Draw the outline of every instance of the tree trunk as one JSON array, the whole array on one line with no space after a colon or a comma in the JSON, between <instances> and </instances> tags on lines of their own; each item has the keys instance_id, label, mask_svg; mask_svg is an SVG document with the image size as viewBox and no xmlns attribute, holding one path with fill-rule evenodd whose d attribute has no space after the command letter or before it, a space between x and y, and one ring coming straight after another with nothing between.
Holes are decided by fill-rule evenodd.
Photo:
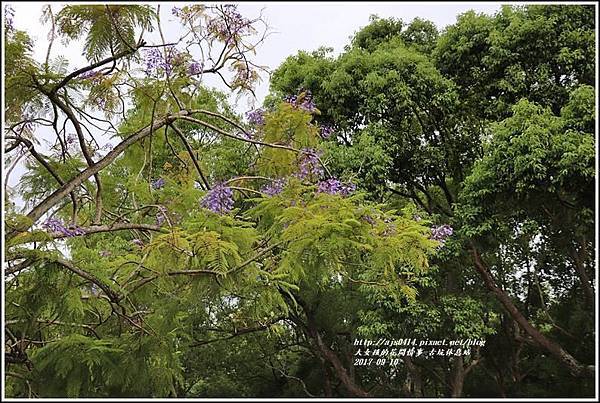
<instances>
[{"instance_id":1,"label":"tree trunk","mask_svg":"<svg viewBox=\"0 0 600 403\"><path fill-rule=\"evenodd\" d=\"M323 383L324 395L326 397L332 397L333 395L332 390L331 379L331 375L330 370L327 364L324 359L321 359L321 365L323 370L324 376L324 385Z\"/></svg>"},{"instance_id":2,"label":"tree trunk","mask_svg":"<svg viewBox=\"0 0 600 403\"><path fill-rule=\"evenodd\" d=\"M419 369L415 365L412 360L409 356L404 356L403 359L406 365L410 378L409 377L410 383L409 392L411 397L424 397L422 377Z\"/></svg>"},{"instance_id":3,"label":"tree trunk","mask_svg":"<svg viewBox=\"0 0 600 403\"><path fill-rule=\"evenodd\" d=\"M579 253L574 247L572 250L572 256L575 268L580 280L580 281L588 306L594 309L595 296L594 291L592 288L591 282L587 273L584 265L585 253L585 243L580 241L581 248Z\"/></svg>"},{"instance_id":4,"label":"tree trunk","mask_svg":"<svg viewBox=\"0 0 600 403\"><path fill-rule=\"evenodd\" d=\"M338 378L349 392L356 397L369 397L369 394L357 385L354 382L338 357L324 342L321 337L321 336L310 319L308 320L308 332L310 336L314 341L317 348L320 353L332 366Z\"/></svg>"},{"instance_id":5,"label":"tree trunk","mask_svg":"<svg viewBox=\"0 0 600 403\"><path fill-rule=\"evenodd\" d=\"M595 375L594 366L586 366L580 363L559 345L547 338L534 327L528 321L522 314L514 304L508 294L498 287L495 283L490 273L485 266L476 248L473 246L472 251L474 258L475 266L482 278L487 288L494 293L497 298L511 316L519 325L536 343L547 351L569 370L572 376L577 377L591 377Z\"/></svg>"},{"instance_id":6,"label":"tree trunk","mask_svg":"<svg viewBox=\"0 0 600 403\"><path fill-rule=\"evenodd\" d=\"M463 388L465 375L464 366L464 360L462 356L457 356L459 357L454 357L451 366L450 377L449 381L450 391L450 397L454 398L458 398L462 396L462 392Z\"/></svg>"}]
</instances>

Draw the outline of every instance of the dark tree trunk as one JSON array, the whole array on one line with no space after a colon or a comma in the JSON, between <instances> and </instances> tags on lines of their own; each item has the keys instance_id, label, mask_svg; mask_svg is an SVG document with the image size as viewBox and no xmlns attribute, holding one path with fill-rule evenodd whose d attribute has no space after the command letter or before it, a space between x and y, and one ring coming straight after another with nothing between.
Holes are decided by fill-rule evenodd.
<instances>
[{"instance_id":1,"label":"dark tree trunk","mask_svg":"<svg viewBox=\"0 0 600 403\"><path fill-rule=\"evenodd\" d=\"M355 383L339 358L324 342L318 331L310 319L308 320L308 333L313 340L319 352L323 357L326 360L331 364L338 378L344 386L353 396L360 397L369 397L369 394L357 385Z\"/></svg>"},{"instance_id":2,"label":"dark tree trunk","mask_svg":"<svg viewBox=\"0 0 600 403\"><path fill-rule=\"evenodd\" d=\"M331 373L329 367L323 358L321 361L321 363L324 375L324 382L323 386L324 394L325 397L332 397L333 395L332 391L331 378Z\"/></svg>"},{"instance_id":3,"label":"dark tree trunk","mask_svg":"<svg viewBox=\"0 0 600 403\"><path fill-rule=\"evenodd\" d=\"M450 391L450 397L457 398L461 397L465 378L464 360L462 356L457 356L459 357L454 357L451 366L450 377L449 381Z\"/></svg>"},{"instance_id":4,"label":"dark tree trunk","mask_svg":"<svg viewBox=\"0 0 600 403\"><path fill-rule=\"evenodd\" d=\"M403 359L406 365L409 376L409 384L408 391L410 396L415 397L424 397L423 386L422 378L420 370L415 366L410 357L406 356Z\"/></svg>"},{"instance_id":5,"label":"dark tree trunk","mask_svg":"<svg viewBox=\"0 0 600 403\"><path fill-rule=\"evenodd\" d=\"M594 307L595 299L595 294L593 289L588 275L586 271L584 263L586 250L584 241L580 242L581 247L580 251L576 251L574 247L572 251L572 256L575 268L577 273L588 305L593 311Z\"/></svg>"}]
</instances>

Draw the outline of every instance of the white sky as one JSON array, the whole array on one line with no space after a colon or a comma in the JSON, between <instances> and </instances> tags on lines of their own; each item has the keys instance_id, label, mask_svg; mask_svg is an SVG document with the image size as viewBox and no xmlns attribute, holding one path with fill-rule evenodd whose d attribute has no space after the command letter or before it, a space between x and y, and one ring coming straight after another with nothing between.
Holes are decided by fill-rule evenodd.
<instances>
[{"instance_id":1,"label":"white sky","mask_svg":"<svg viewBox=\"0 0 600 403\"><path fill-rule=\"evenodd\" d=\"M353 34L362 27L368 24L370 15L375 14L381 17L397 17L407 23L416 17L430 20L441 30L448 25L455 23L458 15L469 10L491 14L499 10L503 3L485 2L423 2L419 3L391 2L245 2L239 3L239 11L244 17L257 18L261 12L272 33L258 49L253 61L274 71L287 57L295 54L300 50L312 51L322 46L333 47L335 55L341 53ZM34 57L40 61L45 60L49 27L41 24L40 19L43 2L3 2L3 5L11 5L15 12L13 23L16 29L27 31L34 41ZM52 47L52 56L65 55L70 61L69 70L85 66L86 61L82 54L82 45L80 41L71 42L65 47L58 39ZM167 42L179 39L179 24L172 21L171 9L175 6L181 7L191 3L179 2L161 3L161 20ZM265 75L255 91L258 99L243 98L236 103L236 110L242 113L252 108L252 102L259 106L268 92L268 76ZM8 185L12 187L16 185L24 171L22 164L18 164L11 176ZM144 38L150 43L161 43L156 31ZM205 82L209 84L215 84L222 90L227 89L215 79L208 78ZM64 3L51 3L55 14ZM110 140L98 138L101 146ZM48 133L37 133L38 137L47 137ZM231 96L231 101L235 103L235 98ZM21 204L17 198L17 205Z\"/></svg>"}]
</instances>

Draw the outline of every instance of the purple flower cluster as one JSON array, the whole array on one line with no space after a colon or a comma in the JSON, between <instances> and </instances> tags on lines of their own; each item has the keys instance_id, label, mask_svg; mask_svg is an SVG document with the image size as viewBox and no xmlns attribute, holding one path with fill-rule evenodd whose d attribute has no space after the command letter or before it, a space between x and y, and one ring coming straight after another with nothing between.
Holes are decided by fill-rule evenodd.
<instances>
[{"instance_id":1,"label":"purple flower cluster","mask_svg":"<svg viewBox=\"0 0 600 403\"><path fill-rule=\"evenodd\" d=\"M101 158L105 156L104 153L109 151L112 150L113 146L111 143L108 143L103 146L95 150L94 151L94 155L95 155Z\"/></svg>"},{"instance_id":2,"label":"purple flower cluster","mask_svg":"<svg viewBox=\"0 0 600 403\"><path fill-rule=\"evenodd\" d=\"M161 177L156 180L151 184L153 189L157 190L162 188L165 184L165 182L164 178Z\"/></svg>"},{"instance_id":3,"label":"purple flower cluster","mask_svg":"<svg viewBox=\"0 0 600 403\"><path fill-rule=\"evenodd\" d=\"M158 48L144 49L144 56L145 70L146 74L151 75L154 73L159 73L164 71L167 74L171 74L173 67L181 61L181 55L174 46L166 46L164 55L162 50Z\"/></svg>"},{"instance_id":4,"label":"purple flower cluster","mask_svg":"<svg viewBox=\"0 0 600 403\"><path fill-rule=\"evenodd\" d=\"M295 108L298 108L306 111L312 114L316 110L316 106L313 99L312 94L309 89L304 91L301 91L299 95L293 95L284 97L284 102L285 102L291 105Z\"/></svg>"},{"instance_id":5,"label":"purple flower cluster","mask_svg":"<svg viewBox=\"0 0 600 403\"><path fill-rule=\"evenodd\" d=\"M95 101L96 106L97 106L102 109L104 109L106 106L106 99L101 97L97 97Z\"/></svg>"},{"instance_id":6,"label":"purple flower cluster","mask_svg":"<svg viewBox=\"0 0 600 403\"><path fill-rule=\"evenodd\" d=\"M314 149L308 148L303 148L299 156L299 171L297 175L300 179L304 179L312 175L318 177L322 175L324 171L319 159L323 153Z\"/></svg>"},{"instance_id":7,"label":"purple flower cluster","mask_svg":"<svg viewBox=\"0 0 600 403\"><path fill-rule=\"evenodd\" d=\"M453 234L453 229L450 225L446 224L442 224L444 225L434 226L431 229L432 236L431 234L431 239L442 242L443 243L449 237Z\"/></svg>"},{"instance_id":8,"label":"purple flower cluster","mask_svg":"<svg viewBox=\"0 0 600 403\"><path fill-rule=\"evenodd\" d=\"M159 210L156 215L156 222L158 226L160 226L164 223L167 218L167 214L168 210L163 206L159 206L158 209Z\"/></svg>"},{"instance_id":9,"label":"purple flower cluster","mask_svg":"<svg viewBox=\"0 0 600 403\"><path fill-rule=\"evenodd\" d=\"M326 193L334 195L347 196L356 190L356 185L349 183L345 183L335 178L332 178L318 183L317 193Z\"/></svg>"},{"instance_id":10,"label":"purple flower cluster","mask_svg":"<svg viewBox=\"0 0 600 403\"><path fill-rule=\"evenodd\" d=\"M202 73L204 68L204 63L202 62L198 62L194 61L190 63L188 67L188 71L189 75L197 75Z\"/></svg>"},{"instance_id":11,"label":"purple flower cluster","mask_svg":"<svg viewBox=\"0 0 600 403\"><path fill-rule=\"evenodd\" d=\"M260 192L269 196L274 196L282 192L287 182L285 178L282 178L274 180L271 183L267 184L261 188Z\"/></svg>"},{"instance_id":12,"label":"purple flower cluster","mask_svg":"<svg viewBox=\"0 0 600 403\"><path fill-rule=\"evenodd\" d=\"M182 13L182 9L179 7L173 7L171 11L172 15L179 17Z\"/></svg>"},{"instance_id":13,"label":"purple flower cluster","mask_svg":"<svg viewBox=\"0 0 600 403\"><path fill-rule=\"evenodd\" d=\"M265 111L263 108L259 108L248 112L246 112L246 118L248 119L249 123L254 125L259 126L263 125L265 122Z\"/></svg>"},{"instance_id":14,"label":"purple flower cluster","mask_svg":"<svg viewBox=\"0 0 600 403\"><path fill-rule=\"evenodd\" d=\"M374 218L372 216L368 215L364 215L360 218L362 219L366 222L373 226L376 222Z\"/></svg>"},{"instance_id":15,"label":"purple flower cluster","mask_svg":"<svg viewBox=\"0 0 600 403\"><path fill-rule=\"evenodd\" d=\"M71 133L71 134L68 135L66 139L66 143L70 145L71 144L72 144L76 141L77 137L76 135Z\"/></svg>"},{"instance_id":16,"label":"purple flower cluster","mask_svg":"<svg viewBox=\"0 0 600 403\"><path fill-rule=\"evenodd\" d=\"M103 74L98 71L92 70L89 70L89 71L82 73L78 76L81 79L95 79L102 75Z\"/></svg>"},{"instance_id":17,"label":"purple flower cluster","mask_svg":"<svg viewBox=\"0 0 600 403\"><path fill-rule=\"evenodd\" d=\"M214 186L205 196L200 203L201 207L205 208L213 212L220 214L225 214L229 212L233 207L234 202L233 199L233 192L231 188L222 183L219 183Z\"/></svg>"},{"instance_id":18,"label":"purple flower cluster","mask_svg":"<svg viewBox=\"0 0 600 403\"><path fill-rule=\"evenodd\" d=\"M80 235L84 235L86 232L82 228L75 226L66 227L61 220L50 218L45 221L41 226L48 231L53 232L57 232L67 237L72 237Z\"/></svg>"},{"instance_id":19,"label":"purple flower cluster","mask_svg":"<svg viewBox=\"0 0 600 403\"><path fill-rule=\"evenodd\" d=\"M251 21L248 19L243 17L237 10L237 5L227 4L222 7L222 14L218 17L211 19L207 25L207 30L220 40L229 42L233 37L251 32Z\"/></svg>"},{"instance_id":20,"label":"purple flower cluster","mask_svg":"<svg viewBox=\"0 0 600 403\"><path fill-rule=\"evenodd\" d=\"M323 139L327 139L331 137L331 136L334 132L335 131L333 127L329 125L325 125L320 128L320 134Z\"/></svg>"},{"instance_id":21,"label":"purple flower cluster","mask_svg":"<svg viewBox=\"0 0 600 403\"><path fill-rule=\"evenodd\" d=\"M387 223L385 230L382 233L383 236L388 236L395 235L396 233L396 225L392 223Z\"/></svg>"},{"instance_id":22,"label":"purple flower cluster","mask_svg":"<svg viewBox=\"0 0 600 403\"><path fill-rule=\"evenodd\" d=\"M132 243L137 246L141 248L144 246L143 240L142 242L140 239L134 239L130 241L132 242L130 243Z\"/></svg>"}]
</instances>

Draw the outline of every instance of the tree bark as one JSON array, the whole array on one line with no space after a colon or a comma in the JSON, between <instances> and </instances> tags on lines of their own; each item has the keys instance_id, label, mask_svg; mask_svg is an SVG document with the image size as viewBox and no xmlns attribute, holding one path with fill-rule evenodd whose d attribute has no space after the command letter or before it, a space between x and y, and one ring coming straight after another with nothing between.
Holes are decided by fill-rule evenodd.
<instances>
[{"instance_id":1,"label":"tree bark","mask_svg":"<svg viewBox=\"0 0 600 403\"><path fill-rule=\"evenodd\" d=\"M453 361L451 365L450 377L449 381L450 391L450 397L454 398L458 398L462 396L462 392L464 383L465 375L464 365L464 360L462 356L453 357Z\"/></svg>"},{"instance_id":2,"label":"tree bark","mask_svg":"<svg viewBox=\"0 0 600 403\"><path fill-rule=\"evenodd\" d=\"M308 332L310 336L314 341L318 351L332 366L338 378L349 392L356 397L369 397L369 394L357 385L354 382L338 357L324 342L320 334L310 319L308 320Z\"/></svg>"},{"instance_id":3,"label":"tree bark","mask_svg":"<svg viewBox=\"0 0 600 403\"><path fill-rule=\"evenodd\" d=\"M490 273L484 264L479 253L475 247L472 247L472 251L476 268L483 280L487 288L494 293L497 298L511 316L519 325L534 341L538 345L543 348L553 356L563 365L568 369L572 376L577 377L591 377L595 375L594 367L581 364L572 356L559 345L547 338L533 326L529 322L518 309L506 292L498 287Z\"/></svg>"},{"instance_id":4,"label":"tree bark","mask_svg":"<svg viewBox=\"0 0 600 403\"><path fill-rule=\"evenodd\" d=\"M586 303L594 310L595 295L594 291L592 287L591 282L585 268L584 262L585 256L585 250L586 250L584 241L580 242L581 248L578 252L574 247L572 250L572 256L575 268L580 280L581 285L586 299Z\"/></svg>"},{"instance_id":5,"label":"tree bark","mask_svg":"<svg viewBox=\"0 0 600 403\"><path fill-rule=\"evenodd\" d=\"M323 383L325 397L332 397L333 395L332 390L331 379L331 375L330 370L327 364L323 358L321 361L321 363L324 375L324 385Z\"/></svg>"},{"instance_id":6,"label":"tree bark","mask_svg":"<svg viewBox=\"0 0 600 403\"><path fill-rule=\"evenodd\" d=\"M408 373L410 374L410 386L409 391L411 396L416 397L424 397L422 377L419 369L415 365L412 360L409 356L404 356L403 359L406 365Z\"/></svg>"}]
</instances>

